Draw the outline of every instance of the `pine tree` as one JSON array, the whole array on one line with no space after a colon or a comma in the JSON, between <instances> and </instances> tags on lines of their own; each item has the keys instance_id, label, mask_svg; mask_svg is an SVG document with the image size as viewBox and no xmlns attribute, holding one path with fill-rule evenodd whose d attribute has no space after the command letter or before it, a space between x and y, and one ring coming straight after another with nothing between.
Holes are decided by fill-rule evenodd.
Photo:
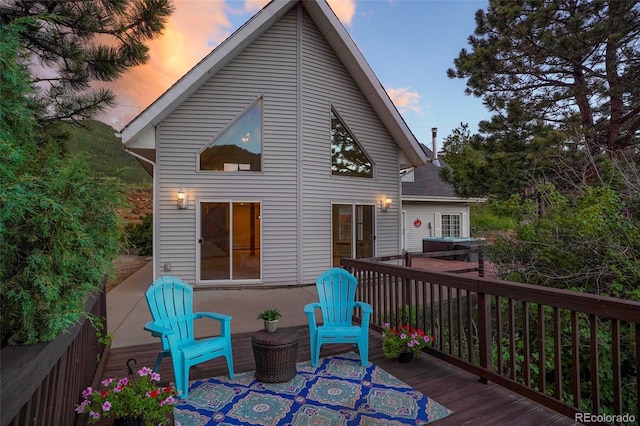
<instances>
[{"instance_id":1,"label":"pine tree","mask_svg":"<svg viewBox=\"0 0 640 426\"><path fill-rule=\"evenodd\" d=\"M33 1L9 0L0 4L0 25L6 25L26 17L32 18L26 31L21 32L19 42L30 54L30 73L33 85L39 90L33 96L39 105L38 120L43 123L61 120L78 120L90 118L103 109L114 104L114 94L108 89L90 87L93 81L114 81L131 67L145 63L149 56L146 42L160 35L169 16L173 10L170 0L123 0Z\"/></svg>"},{"instance_id":2,"label":"pine tree","mask_svg":"<svg viewBox=\"0 0 640 426\"><path fill-rule=\"evenodd\" d=\"M540 120L566 132L570 139L577 140L592 156L607 151L615 155L638 147L640 128L640 86L636 83L640 77L640 5L638 1L624 0L539 0L529 1L491 0L487 11L479 10L476 14L476 31L468 38L473 51L462 50L455 62L455 69L448 70L449 77L467 78L467 93L482 97L487 108L504 116L509 102L516 99L533 120Z\"/></svg>"}]
</instances>

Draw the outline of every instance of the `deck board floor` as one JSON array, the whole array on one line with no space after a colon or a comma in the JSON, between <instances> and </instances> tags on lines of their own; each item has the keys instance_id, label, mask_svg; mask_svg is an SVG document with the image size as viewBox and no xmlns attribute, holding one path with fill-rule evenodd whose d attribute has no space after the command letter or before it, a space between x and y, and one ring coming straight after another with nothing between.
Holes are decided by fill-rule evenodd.
<instances>
[{"instance_id":1,"label":"deck board floor","mask_svg":"<svg viewBox=\"0 0 640 426\"><path fill-rule=\"evenodd\" d=\"M439 425L576 425L573 420L493 383L484 384L474 375L440 360L425 354L410 364L400 364L396 361L385 358L381 350L381 339L373 332L370 339L370 361L453 411L452 415L432 424ZM127 359L136 359L134 370L143 366L153 367L160 348L160 343L112 349L108 356L104 377L125 376ZM255 366L251 344L251 332L232 336L234 368L237 373L254 370ZM190 372L190 380L203 379L227 374L226 363L222 357L193 367ZM299 345L297 355L298 362L310 360L309 338L308 327L299 327ZM355 349L352 345L337 344L322 346L321 357L329 356L347 352ZM163 385L174 380L170 358L162 360L160 369Z\"/></svg>"}]
</instances>

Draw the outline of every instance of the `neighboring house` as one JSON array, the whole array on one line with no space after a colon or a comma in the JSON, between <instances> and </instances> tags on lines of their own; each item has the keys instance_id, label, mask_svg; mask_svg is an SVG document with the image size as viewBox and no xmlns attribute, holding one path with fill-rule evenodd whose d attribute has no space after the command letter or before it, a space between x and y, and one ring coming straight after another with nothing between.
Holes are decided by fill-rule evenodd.
<instances>
[{"instance_id":1,"label":"neighboring house","mask_svg":"<svg viewBox=\"0 0 640 426\"><path fill-rule=\"evenodd\" d=\"M423 165L402 171L402 210L403 250L411 252L421 252L423 248L423 238L470 238L469 204L487 201L483 198L463 198L456 196L452 186L440 178L439 171L442 167L450 167L437 156L434 140L434 151L421 144L422 148L429 160Z\"/></svg>"},{"instance_id":2,"label":"neighboring house","mask_svg":"<svg viewBox=\"0 0 640 426\"><path fill-rule=\"evenodd\" d=\"M204 59L121 131L122 142L127 150L144 162L154 177L154 276L174 274L198 286L235 285L281 285L311 283L326 269L339 263L340 257L366 257L401 253L400 170L424 164L426 156L342 24L324 1L277 0L270 3ZM392 203L381 208L388 198Z\"/></svg>"}]
</instances>

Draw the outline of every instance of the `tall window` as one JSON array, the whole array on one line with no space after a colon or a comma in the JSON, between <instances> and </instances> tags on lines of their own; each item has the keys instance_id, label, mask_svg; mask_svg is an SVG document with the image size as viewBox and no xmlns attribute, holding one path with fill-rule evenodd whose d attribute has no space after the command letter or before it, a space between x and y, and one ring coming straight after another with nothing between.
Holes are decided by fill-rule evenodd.
<instances>
[{"instance_id":1,"label":"tall window","mask_svg":"<svg viewBox=\"0 0 640 426\"><path fill-rule=\"evenodd\" d=\"M461 215L457 214L442 214L441 218L442 222L442 237L461 237Z\"/></svg>"},{"instance_id":2,"label":"tall window","mask_svg":"<svg viewBox=\"0 0 640 426\"><path fill-rule=\"evenodd\" d=\"M200 170L221 171L261 171L262 133L262 99L259 99L228 127L219 134L208 147L200 153Z\"/></svg>"},{"instance_id":3,"label":"tall window","mask_svg":"<svg viewBox=\"0 0 640 426\"><path fill-rule=\"evenodd\" d=\"M359 177L373 177L373 170L371 162L353 136L332 108L331 113L331 142L332 164L332 175Z\"/></svg>"}]
</instances>

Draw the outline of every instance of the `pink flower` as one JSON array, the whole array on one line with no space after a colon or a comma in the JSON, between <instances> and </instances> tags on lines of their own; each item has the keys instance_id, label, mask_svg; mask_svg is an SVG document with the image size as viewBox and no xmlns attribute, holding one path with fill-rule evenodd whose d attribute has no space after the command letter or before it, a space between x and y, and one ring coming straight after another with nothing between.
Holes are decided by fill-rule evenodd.
<instances>
[{"instance_id":1,"label":"pink flower","mask_svg":"<svg viewBox=\"0 0 640 426\"><path fill-rule=\"evenodd\" d=\"M153 371L153 370L147 367L143 367L138 371L138 375L141 376L146 376L152 373Z\"/></svg>"},{"instance_id":2,"label":"pink flower","mask_svg":"<svg viewBox=\"0 0 640 426\"><path fill-rule=\"evenodd\" d=\"M83 398L88 398L91 394L93 391L92 387L87 387L82 393Z\"/></svg>"},{"instance_id":3,"label":"pink flower","mask_svg":"<svg viewBox=\"0 0 640 426\"><path fill-rule=\"evenodd\" d=\"M388 322L384 322L386 323L383 323L384 328L388 328L390 327L390 323Z\"/></svg>"},{"instance_id":4,"label":"pink flower","mask_svg":"<svg viewBox=\"0 0 640 426\"><path fill-rule=\"evenodd\" d=\"M102 410L105 411L110 411L111 407L111 403L109 401L105 401L102 406Z\"/></svg>"},{"instance_id":5,"label":"pink flower","mask_svg":"<svg viewBox=\"0 0 640 426\"><path fill-rule=\"evenodd\" d=\"M113 382L113 378L108 378L106 379L101 382L104 387L108 386Z\"/></svg>"},{"instance_id":6,"label":"pink flower","mask_svg":"<svg viewBox=\"0 0 640 426\"><path fill-rule=\"evenodd\" d=\"M165 401L166 401L167 404L174 404L175 402L175 400L173 396L168 396L170 397L167 397Z\"/></svg>"},{"instance_id":7,"label":"pink flower","mask_svg":"<svg viewBox=\"0 0 640 426\"><path fill-rule=\"evenodd\" d=\"M152 374L151 372L151 380L155 381L159 381L160 379L160 375L157 373L153 372Z\"/></svg>"},{"instance_id":8,"label":"pink flower","mask_svg":"<svg viewBox=\"0 0 640 426\"><path fill-rule=\"evenodd\" d=\"M400 335L401 340L402 339L406 339L407 337L407 335L403 333Z\"/></svg>"},{"instance_id":9,"label":"pink flower","mask_svg":"<svg viewBox=\"0 0 640 426\"><path fill-rule=\"evenodd\" d=\"M114 389L114 392L118 393L122 391L128 384L129 383L127 378L123 378L119 380L117 385Z\"/></svg>"},{"instance_id":10,"label":"pink flower","mask_svg":"<svg viewBox=\"0 0 640 426\"><path fill-rule=\"evenodd\" d=\"M85 409L89 402L88 400L84 400L81 404L76 407L75 410L78 413L85 413Z\"/></svg>"},{"instance_id":11,"label":"pink flower","mask_svg":"<svg viewBox=\"0 0 640 426\"><path fill-rule=\"evenodd\" d=\"M425 335L424 337L424 341L425 343L429 343L431 339L430 338L429 336Z\"/></svg>"},{"instance_id":12,"label":"pink flower","mask_svg":"<svg viewBox=\"0 0 640 426\"><path fill-rule=\"evenodd\" d=\"M96 412L92 411L89 414L92 418L97 420L98 419L100 418L100 414Z\"/></svg>"},{"instance_id":13,"label":"pink flower","mask_svg":"<svg viewBox=\"0 0 640 426\"><path fill-rule=\"evenodd\" d=\"M413 347L415 345L415 341L411 340L413 341L410 341L407 343L409 347Z\"/></svg>"}]
</instances>

